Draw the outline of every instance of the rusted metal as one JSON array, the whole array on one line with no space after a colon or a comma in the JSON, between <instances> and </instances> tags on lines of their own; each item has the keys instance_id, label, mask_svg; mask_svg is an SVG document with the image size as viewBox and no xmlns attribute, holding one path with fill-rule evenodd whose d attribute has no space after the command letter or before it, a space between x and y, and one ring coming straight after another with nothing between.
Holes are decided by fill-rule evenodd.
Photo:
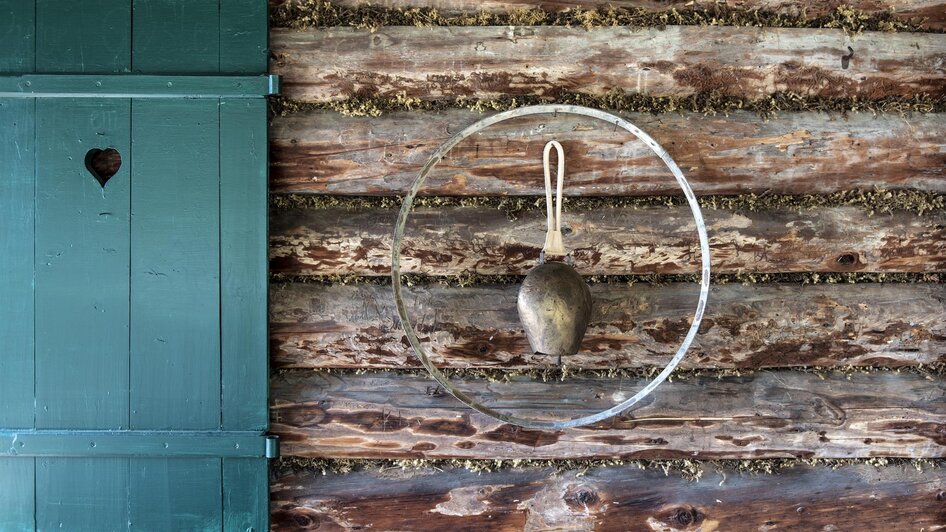
<instances>
[{"instance_id":1,"label":"rusted metal","mask_svg":"<svg viewBox=\"0 0 946 532\"><path fill-rule=\"evenodd\" d=\"M561 357L578 353L590 320L592 308L592 300L589 288L575 269L564 262L546 262L535 267L525 278L518 293L517 306L519 315L533 353L557 356L560 363Z\"/></svg>"}]
</instances>

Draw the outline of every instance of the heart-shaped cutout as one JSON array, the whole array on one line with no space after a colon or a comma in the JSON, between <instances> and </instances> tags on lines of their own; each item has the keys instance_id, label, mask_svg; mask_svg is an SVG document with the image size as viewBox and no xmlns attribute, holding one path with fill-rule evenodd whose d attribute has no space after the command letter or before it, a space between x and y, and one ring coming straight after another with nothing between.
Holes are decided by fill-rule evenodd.
<instances>
[{"instance_id":1,"label":"heart-shaped cutout","mask_svg":"<svg viewBox=\"0 0 946 532\"><path fill-rule=\"evenodd\" d=\"M118 172L122 163L121 156L117 149L112 148L102 149L96 148L89 150L85 158L85 164L87 169L98 182L103 189L104 189L108 180Z\"/></svg>"}]
</instances>

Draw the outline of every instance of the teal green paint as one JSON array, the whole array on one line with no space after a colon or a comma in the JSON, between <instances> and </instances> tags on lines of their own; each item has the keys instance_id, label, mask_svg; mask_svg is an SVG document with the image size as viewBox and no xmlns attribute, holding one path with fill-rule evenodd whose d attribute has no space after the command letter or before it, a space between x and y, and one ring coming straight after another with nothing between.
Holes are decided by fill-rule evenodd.
<instances>
[{"instance_id":1,"label":"teal green paint","mask_svg":"<svg viewBox=\"0 0 946 532\"><path fill-rule=\"evenodd\" d=\"M220 73L243 74L262 73L268 71L268 2L256 0L220 0Z\"/></svg>"},{"instance_id":2,"label":"teal green paint","mask_svg":"<svg viewBox=\"0 0 946 532\"><path fill-rule=\"evenodd\" d=\"M31 458L6 458L0 457L0 531L11 532L31 531L35 530L34 485L35 460Z\"/></svg>"},{"instance_id":3,"label":"teal green paint","mask_svg":"<svg viewBox=\"0 0 946 532\"><path fill-rule=\"evenodd\" d=\"M35 305L37 320L35 327L36 428L114 429L127 428L128 418L129 230L129 101L56 99L37 101L36 120L37 155L36 160L35 265L36 274ZM91 148L116 148L125 158L125 164L103 189L85 167L85 156Z\"/></svg>"},{"instance_id":4,"label":"teal green paint","mask_svg":"<svg viewBox=\"0 0 946 532\"><path fill-rule=\"evenodd\" d=\"M74 1L52 0L36 0L36 71L51 73L65 72L74 73L114 73L131 71L131 0L90 0Z\"/></svg>"},{"instance_id":5,"label":"teal green paint","mask_svg":"<svg viewBox=\"0 0 946 532\"><path fill-rule=\"evenodd\" d=\"M260 458L223 458L224 531L251 531L264 532L269 530L268 515L268 460Z\"/></svg>"},{"instance_id":6,"label":"teal green paint","mask_svg":"<svg viewBox=\"0 0 946 532\"><path fill-rule=\"evenodd\" d=\"M31 428L34 423L33 376L34 368L33 243L34 223L34 138L34 115L35 101L0 99L0 128L4 138L0 145L0 302L0 337L4 348L0 359L0 427Z\"/></svg>"},{"instance_id":7,"label":"teal green paint","mask_svg":"<svg viewBox=\"0 0 946 532\"><path fill-rule=\"evenodd\" d=\"M217 458L204 459L188 458L165 459L161 458L134 458L130 460L131 479L129 494L130 518L130 530L152 531L201 532L212 530L222 530L222 482L221 459Z\"/></svg>"},{"instance_id":8,"label":"teal green paint","mask_svg":"<svg viewBox=\"0 0 946 532\"><path fill-rule=\"evenodd\" d=\"M131 429L219 429L221 419L219 288L219 114L217 101L192 100L140 101L133 102L131 302Z\"/></svg>"},{"instance_id":9,"label":"teal green paint","mask_svg":"<svg viewBox=\"0 0 946 532\"><path fill-rule=\"evenodd\" d=\"M267 2L260 0L78 0L0 0L0 243L0 335L5 354L0 357L0 530L267 530L268 524L267 420L266 251L266 95L278 92L279 79L267 75ZM84 153L93 148L117 147L124 164L103 190L84 169Z\"/></svg>"},{"instance_id":10,"label":"teal green paint","mask_svg":"<svg viewBox=\"0 0 946 532\"><path fill-rule=\"evenodd\" d=\"M123 458L37 458L36 463L36 522L38 531L101 532L122 531L127 530L128 514L127 496L128 492L128 460Z\"/></svg>"},{"instance_id":11,"label":"teal green paint","mask_svg":"<svg viewBox=\"0 0 946 532\"><path fill-rule=\"evenodd\" d=\"M229 100L220 103L221 207L221 307L223 391L223 429L266 430L268 423L267 398L268 394L267 279L267 170L268 166L266 102L261 100Z\"/></svg>"},{"instance_id":12,"label":"teal green paint","mask_svg":"<svg viewBox=\"0 0 946 532\"><path fill-rule=\"evenodd\" d=\"M267 456L267 437L258 432L248 431L62 431L44 430L40 431L0 431L0 458L4 455L23 457L78 457L87 456L110 457L231 457L250 458Z\"/></svg>"},{"instance_id":13,"label":"teal green paint","mask_svg":"<svg viewBox=\"0 0 946 532\"><path fill-rule=\"evenodd\" d=\"M217 0L134 0L133 71L152 74L163 73L218 73L220 69L220 33L219 5Z\"/></svg>"},{"instance_id":14,"label":"teal green paint","mask_svg":"<svg viewBox=\"0 0 946 532\"><path fill-rule=\"evenodd\" d=\"M278 92L279 80L277 76L240 76L106 75L32 75L0 76L0 98L123 98L158 98L162 99L201 98L206 99L229 98L261 98Z\"/></svg>"},{"instance_id":15,"label":"teal green paint","mask_svg":"<svg viewBox=\"0 0 946 532\"><path fill-rule=\"evenodd\" d=\"M3 15L0 19L0 73L17 73L34 71L35 65L35 5L33 0L0 0L0 11Z\"/></svg>"}]
</instances>

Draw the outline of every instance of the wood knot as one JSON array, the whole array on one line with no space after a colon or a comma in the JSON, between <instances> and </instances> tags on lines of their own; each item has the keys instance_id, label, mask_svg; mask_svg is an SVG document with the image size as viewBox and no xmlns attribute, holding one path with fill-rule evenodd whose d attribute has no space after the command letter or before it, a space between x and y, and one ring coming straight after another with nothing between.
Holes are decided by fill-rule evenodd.
<instances>
[{"instance_id":1,"label":"wood knot","mask_svg":"<svg viewBox=\"0 0 946 532\"><path fill-rule=\"evenodd\" d=\"M277 511L272 514L273 523L279 528L286 528L294 530L318 530L321 526L321 520L314 510L307 508L290 505Z\"/></svg>"},{"instance_id":2,"label":"wood knot","mask_svg":"<svg viewBox=\"0 0 946 532\"><path fill-rule=\"evenodd\" d=\"M840 267L839 270L844 271L851 271L862 270L866 266L857 252L847 252L840 255L836 258L835 263Z\"/></svg>"},{"instance_id":3,"label":"wood knot","mask_svg":"<svg viewBox=\"0 0 946 532\"><path fill-rule=\"evenodd\" d=\"M704 514L697 509L692 507L689 508L683 507L672 509L669 513L669 517L668 521L671 526L688 527L700 524L705 518Z\"/></svg>"},{"instance_id":4,"label":"wood knot","mask_svg":"<svg viewBox=\"0 0 946 532\"><path fill-rule=\"evenodd\" d=\"M309 526L313 524L313 520L309 517L305 515L294 515L292 519L296 526L308 528Z\"/></svg>"},{"instance_id":5,"label":"wood knot","mask_svg":"<svg viewBox=\"0 0 946 532\"><path fill-rule=\"evenodd\" d=\"M570 489L565 493L563 499L568 507L574 511L586 512L597 508L601 502L599 495L595 491L582 487L574 490Z\"/></svg>"},{"instance_id":6,"label":"wood knot","mask_svg":"<svg viewBox=\"0 0 946 532\"><path fill-rule=\"evenodd\" d=\"M855 263L857 259L855 255L850 253L846 253L838 257L837 260L838 264L845 265L850 265Z\"/></svg>"}]
</instances>

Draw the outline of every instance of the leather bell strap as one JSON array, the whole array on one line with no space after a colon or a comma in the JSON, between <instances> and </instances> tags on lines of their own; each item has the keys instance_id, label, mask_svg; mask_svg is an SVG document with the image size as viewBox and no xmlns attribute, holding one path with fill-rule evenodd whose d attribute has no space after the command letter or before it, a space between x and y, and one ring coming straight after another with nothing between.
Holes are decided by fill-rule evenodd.
<instances>
[{"instance_id":1,"label":"leather bell strap","mask_svg":"<svg viewBox=\"0 0 946 532\"><path fill-rule=\"evenodd\" d=\"M564 174L564 151L562 146L559 142L552 140L545 145L543 155L543 161L547 210L547 224L548 228L545 243L542 251L544 255L565 256L567 253L563 244L561 229L562 198ZM556 150L558 155L557 168L557 180L555 208L553 212L550 158L550 153L553 146Z\"/></svg>"}]
</instances>

